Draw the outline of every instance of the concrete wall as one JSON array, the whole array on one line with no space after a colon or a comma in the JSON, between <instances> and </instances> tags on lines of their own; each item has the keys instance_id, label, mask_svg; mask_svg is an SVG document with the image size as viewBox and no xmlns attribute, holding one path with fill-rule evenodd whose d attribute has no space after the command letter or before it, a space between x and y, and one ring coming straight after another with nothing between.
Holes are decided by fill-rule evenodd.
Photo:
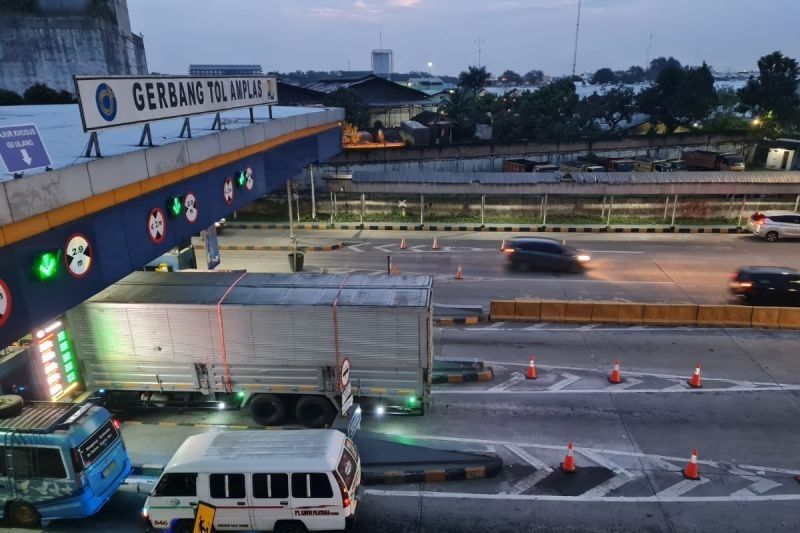
<instances>
[{"instance_id":1,"label":"concrete wall","mask_svg":"<svg viewBox=\"0 0 800 533\"><path fill-rule=\"evenodd\" d=\"M132 34L125 0L108 0L108 16L96 16L87 11L82 14L71 11L67 14L52 14L64 13L67 8L79 9L69 2L50 2L51 6L42 5L42 14L0 14L0 88L12 90L21 94L34 83L42 82L57 90L67 90L74 93L73 74L106 75L147 74L146 57L142 38Z\"/></svg>"},{"instance_id":2,"label":"concrete wall","mask_svg":"<svg viewBox=\"0 0 800 533\"><path fill-rule=\"evenodd\" d=\"M344 152L319 170L318 175L335 171L346 172L357 170L388 170L401 171L406 170L438 172L448 171L465 172L488 172L501 171L504 159L527 157L539 160L547 160L558 163L592 153L609 157L629 157L642 156L672 158L679 157L682 148L730 151L747 154L756 141L740 134L715 135L677 135L653 138L644 136L590 143L522 143L506 145L459 145L435 147L408 147L404 149Z\"/></svg>"}]
</instances>

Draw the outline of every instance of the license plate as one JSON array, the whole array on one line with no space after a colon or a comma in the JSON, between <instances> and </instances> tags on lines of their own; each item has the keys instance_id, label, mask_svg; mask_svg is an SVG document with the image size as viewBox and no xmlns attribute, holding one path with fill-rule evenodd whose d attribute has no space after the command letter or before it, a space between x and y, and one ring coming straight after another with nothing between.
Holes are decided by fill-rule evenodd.
<instances>
[{"instance_id":1,"label":"license plate","mask_svg":"<svg viewBox=\"0 0 800 533\"><path fill-rule=\"evenodd\" d=\"M102 477L105 478L112 472L113 472L116 466L116 462L112 461L103 471L102 473Z\"/></svg>"}]
</instances>

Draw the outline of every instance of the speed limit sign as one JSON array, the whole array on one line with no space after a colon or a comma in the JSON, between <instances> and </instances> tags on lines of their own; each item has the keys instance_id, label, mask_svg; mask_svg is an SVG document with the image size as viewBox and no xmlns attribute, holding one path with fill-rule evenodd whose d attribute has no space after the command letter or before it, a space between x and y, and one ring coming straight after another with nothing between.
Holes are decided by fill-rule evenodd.
<instances>
[{"instance_id":1,"label":"speed limit sign","mask_svg":"<svg viewBox=\"0 0 800 533\"><path fill-rule=\"evenodd\" d=\"M69 238L66 244L66 249L64 257L68 273L74 277L81 278L85 276L89 271L92 265L92 250L88 239L84 234L76 233Z\"/></svg>"},{"instance_id":2,"label":"speed limit sign","mask_svg":"<svg viewBox=\"0 0 800 533\"><path fill-rule=\"evenodd\" d=\"M223 194L224 200L227 205L232 205L234 198L234 187L233 178L228 177L224 179L223 190Z\"/></svg>"},{"instance_id":3,"label":"speed limit sign","mask_svg":"<svg viewBox=\"0 0 800 533\"><path fill-rule=\"evenodd\" d=\"M187 221L191 223L195 223L198 217L198 208L196 196L192 192L185 194L184 201L184 213Z\"/></svg>"},{"instance_id":4,"label":"speed limit sign","mask_svg":"<svg viewBox=\"0 0 800 533\"><path fill-rule=\"evenodd\" d=\"M12 301L10 289L6 283L0 278L0 327L3 326L10 316L12 308Z\"/></svg>"},{"instance_id":5,"label":"speed limit sign","mask_svg":"<svg viewBox=\"0 0 800 533\"><path fill-rule=\"evenodd\" d=\"M251 167L247 167L245 172L246 180L245 184L247 191L252 191L254 184L253 171Z\"/></svg>"}]
</instances>

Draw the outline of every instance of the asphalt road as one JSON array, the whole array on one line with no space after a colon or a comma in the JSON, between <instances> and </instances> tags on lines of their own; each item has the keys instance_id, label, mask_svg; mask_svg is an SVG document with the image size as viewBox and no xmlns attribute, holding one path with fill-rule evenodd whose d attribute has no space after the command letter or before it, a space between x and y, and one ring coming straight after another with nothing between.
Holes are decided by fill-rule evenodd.
<instances>
[{"instance_id":1,"label":"asphalt road","mask_svg":"<svg viewBox=\"0 0 800 533\"><path fill-rule=\"evenodd\" d=\"M494 450L503 457L506 466L497 478L464 482L374 486L366 491L356 532L615 531L635 532L800 531L800 483L793 477L800 474L800 432L796 431L800 408L800 375L797 362L800 332L673 328L497 324L472 328L448 328L436 330L436 357L442 359L483 359L496 370L493 382L435 386L431 408L424 417L368 418L364 429L427 439L445 445ZM130 413L145 424L124 423L123 434L135 462L164 463L186 436L215 428L153 425L159 423L249 424L243 412L171 412ZM136 515L145 497L132 485L117 494L98 516L85 520L52 523L46 530L59 532L142 531ZM569 478L557 472L568 441L575 442L578 473ZM680 473L693 447L699 450L701 481L684 481ZM702 364L704 387L694 391L685 384L697 361ZM623 385L610 385L606 378L616 357L622 360ZM531 354L535 354L539 378L533 381L522 376Z\"/></svg>"},{"instance_id":2,"label":"asphalt road","mask_svg":"<svg viewBox=\"0 0 800 533\"><path fill-rule=\"evenodd\" d=\"M770 265L800 267L800 240L769 243L749 235L617 234L539 234L546 237L563 240L592 256L590 269L582 274L551 273L545 272L522 273L508 270L505 257L499 250L501 241L521 234L480 233L409 232L406 236L408 249L400 250L401 233L370 231L332 231L299 232L299 242L330 243L341 241L348 243L347 248L326 252L310 252L306 254L306 270L310 272L345 273L386 273L388 255L394 260L402 274L429 274L435 277L435 303L449 305L481 305L487 308L490 299L526 297L553 299L683 303L724 303L734 301L726 289L730 274L743 265ZM241 269L257 272L288 272L287 252L222 251L222 268ZM239 229L226 228L220 244L287 244L286 231ZM454 280L456 269L461 264L464 274L464 280ZM435 236L439 240L440 250L430 249Z\"/></svg>"}]
</instances>

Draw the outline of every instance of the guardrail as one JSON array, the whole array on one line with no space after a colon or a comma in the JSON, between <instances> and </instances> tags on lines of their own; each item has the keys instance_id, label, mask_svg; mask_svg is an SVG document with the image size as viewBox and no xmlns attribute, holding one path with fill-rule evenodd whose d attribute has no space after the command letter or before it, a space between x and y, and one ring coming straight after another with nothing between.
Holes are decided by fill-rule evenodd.
<instances>
[{"instance_id":1,"label":"guardrail","mask_svg":"<svg viewBox=\"0 0 800 533\"><path fill-rule=\"evenodd\" d=\"M643 325L762 328L787 329L800 329L800 308L780 307L758 307L730 305L667 304L540 300L519 299L515 300L491 300L490 305L490 321L574 323L595 323Z\"/></svg>"}]
</instances>

